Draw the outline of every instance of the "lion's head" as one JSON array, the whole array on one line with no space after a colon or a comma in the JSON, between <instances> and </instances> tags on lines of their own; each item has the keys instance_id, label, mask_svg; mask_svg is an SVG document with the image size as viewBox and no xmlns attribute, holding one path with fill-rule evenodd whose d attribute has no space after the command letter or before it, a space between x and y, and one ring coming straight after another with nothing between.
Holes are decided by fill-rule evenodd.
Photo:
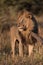
<instances>
[{"instance_id":1,"label":"lion's head","mask_svg":"<svg viewBox=\"0 0 43 65\"><path fill-rule=\"evenodd\" d=\"M31 31L33 29L34 25L34 23L32 21L32 14L31 13L27 11L22 11L24 12L17 13L19 14L18 17L17 24L18 22L18 27L20 31L28 31L26 30Z\"/></svg>"}]
</instances>

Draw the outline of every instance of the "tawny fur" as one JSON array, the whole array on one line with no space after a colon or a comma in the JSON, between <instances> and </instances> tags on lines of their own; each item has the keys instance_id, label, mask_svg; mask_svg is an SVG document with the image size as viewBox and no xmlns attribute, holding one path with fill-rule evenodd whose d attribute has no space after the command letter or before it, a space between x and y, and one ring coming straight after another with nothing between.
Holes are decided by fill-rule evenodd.
<instances>
[{"instance_id":1,"label":"tawny fur","mask_svg":"<svg viewBox=\"0 0 43 65\"><path fill-rule=\"evenodd\" d=\"M31 41L31 32L34 28L35 25L34 24L33 20L32 20L32 15L31 12L29 12L25 10L18 13L18 18L16 22L17 23L17 27L13 27L11 28L11 38L12 38L12 42L11 45L12 45L13 56L14 56L14 44L15 44L15 40L18 39L21 44L24 44L21 41L22 39L18 32L20 32L24 38L25 37L26 38L26 44L30 42L28 42L30 37L30 38ZM33 49L33 45L31 46L31 50L30 50L30 46L28 45L28 48L29 48L29 55L31 55ZM22 45L19 45L20 50L19 51L20 51L20 55L22 55L21 51L22 51L22 48L21 48ZM24 30L25 27L26 29ZM14 35L13 35L14 34ZM31 51L31 52L30 52Z\"/></svg>"}]
</instances>

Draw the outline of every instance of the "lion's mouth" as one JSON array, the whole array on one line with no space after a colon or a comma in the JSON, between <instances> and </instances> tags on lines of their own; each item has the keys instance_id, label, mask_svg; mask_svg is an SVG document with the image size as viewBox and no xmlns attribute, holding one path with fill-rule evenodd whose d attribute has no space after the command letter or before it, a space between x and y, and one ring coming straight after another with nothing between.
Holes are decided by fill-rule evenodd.
<instances>
[{"instance_id":1,"label":"lion's mouth","mask_svg":"<svg viewBox=\"0 0 43 65\"><path fill-rule=\"evenodd\" d=\"M22 27L18 27L19 31L23 31Z\"/></svg>"},{"instance_id":2,"label":"lion's mouth","mask_svg":"<svg viewBox=\"0 0 43 65\"><path fill-rule=\"evenodd\" d=\"M28 30L27 29L27 27L25 26L23 27L19 27L19 30L24 31Z\"/></svg>"}]
</instances>

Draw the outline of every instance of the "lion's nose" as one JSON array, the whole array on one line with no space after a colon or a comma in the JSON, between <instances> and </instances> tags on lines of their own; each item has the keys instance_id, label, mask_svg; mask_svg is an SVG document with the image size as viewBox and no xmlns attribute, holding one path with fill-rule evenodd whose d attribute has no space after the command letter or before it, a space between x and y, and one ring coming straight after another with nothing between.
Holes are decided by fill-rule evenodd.
<instances>
[{"instance_id":1,"label":"lion's nose","mask_svg":"<svg viewBox=\"0 0 43 65\"><path fill-rule=\"evenodd\" d=\"M25 25L23 29L25 32L27 29Z\"/></svg>"}]
</instances>

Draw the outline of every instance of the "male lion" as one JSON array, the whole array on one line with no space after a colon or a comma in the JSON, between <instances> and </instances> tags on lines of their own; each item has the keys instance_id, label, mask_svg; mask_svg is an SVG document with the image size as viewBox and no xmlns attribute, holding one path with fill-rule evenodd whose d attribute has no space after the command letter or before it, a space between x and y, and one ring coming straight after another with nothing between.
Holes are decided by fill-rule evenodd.
<instances>
[{"instance_id":1,"label":"male lion","mask_svg":"<svg viewBox=\"0 0 43 65\"><path fill-rule=\"evenodd\" d=\"M36 39L34 39L34 37L31 36L31 33L33 31L33 32L38 34L38 27L37 27L37 23L34 17L33 17L33 15L29 12L25 10L21 11L20 13L18 13L18 18L16 22L17 22L17 27L16 26L13 26L11 27L10 32L11 32L11 46L12 46L13 57L14 57L14 53L15 53L14 48L15 48L15 43L16 43L16 40L19 43L19 53L21 53L18 55L23 56L23 50L25 55L29 53L29 56L31 55L33 49L33 47L34 46L33 43L35 43L36 42ZM22 49L22 48L24 48ZM24 51L24 50L26 50ZM23 45L23 46L22 45ZM26 52L25 52L26 51Z\"/></svg>"}]
</instances>

